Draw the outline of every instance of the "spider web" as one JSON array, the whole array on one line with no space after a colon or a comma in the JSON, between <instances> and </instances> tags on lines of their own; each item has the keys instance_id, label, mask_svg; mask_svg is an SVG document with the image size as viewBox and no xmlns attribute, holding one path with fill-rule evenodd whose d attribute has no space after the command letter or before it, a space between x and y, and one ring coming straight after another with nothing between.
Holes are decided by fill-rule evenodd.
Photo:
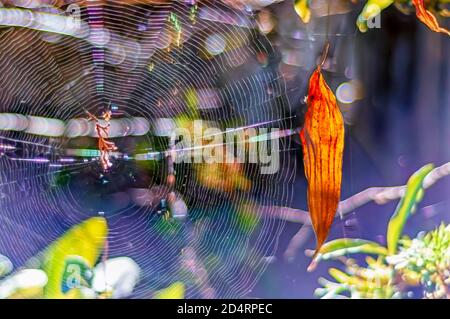
<instances>
[{"instance_id":1,"label":"spider web","mask_svg":"<svg viewBox=\"0 0 450 319\"><path fill-rule=\"evenodd\" d=\"M133 294L137 298L144 298L176 281L182 281L188 286L186 297L242 297L249 293L267 266L266 257L272 256L285 222L262 216L258 206L288 206L291 198L295 164L283 150L289 148L288 143L280 139L280 170L274 175L261 175L258 165L245 165L244 173L251 182L251 189L219 191L205 185L215 177L207 177L206 182L200 183L193 164L175 164L176 182L173 191L185 202L188 209L186 218L165 220L157 214L159 200L138 203L135 198L150 192L157 200L167 193L165 180L169 167L163 155L156 160L134 160L135 155L149 149L162 155L167 148L167 137L155 135L154 128L160 119L183 120L200 119L217 123L224 129L232 122L241 127L268 123L283 130L291 128L290 110L283 78L267 61L276 57L268 39L258 31L254 17L214 1L204 1L196 6L190 3L168 1L161 4L125 3L121 1L108 1L107 5L90 0L70 7L29 9L37 16L48 14L67 16L65 9L78 10L81 23L78 29L52 29L51 20L45 27L53 32L43 32L39 25L23 21L27 16L14 11L2 12L2 24L10 26L0 29L1 112L56 119L67 123L74 119L86 118L85 110L98 115L108 105L113 105L121 119L143 118L150 127L146 134L113 138L122 155L113 159L113 168L107 173L103 172L96 156L79 156L69 163L63 161L70 149L95 149L95 140L87 134L73 138L66 135L47 137L21 130L1 130L1 142L13 150L3 150L0 159L1 225L0 252L11 258L15 266L21 266L70 228L87 218L101 214L108 222L108 257L127 256L135 260L141 269L141 279ZM188 106L186 93L191 89L208 89L215 98L198 112ZM256 228L243 228L239 211L243 206L251 208L252 217L259 221Z\"/></svg>"}]
</instances>

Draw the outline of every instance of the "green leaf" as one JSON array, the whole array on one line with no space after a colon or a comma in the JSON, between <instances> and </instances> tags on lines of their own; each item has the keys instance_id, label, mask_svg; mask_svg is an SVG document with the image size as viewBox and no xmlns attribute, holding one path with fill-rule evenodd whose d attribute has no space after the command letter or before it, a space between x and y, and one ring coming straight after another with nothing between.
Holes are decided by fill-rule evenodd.
<instances>
[{"instance_id":1,"label":"green leaf","mask_svg":"<svg viewBox=\"0 0 450 319\"><path fill-rule=\"evenodd\" d=\"M357 25L360 31L365 33L368 29L367 21L374 18L375 17L381 13L381 11L390 6L394 1L392 0L368 0L365 5L361 13L360 14L357 19Z\"/></svg>"},{"instance_id":2,"label":"green leaf","mask_svg":"<svg viewBox=\"0 0 450 319\"><path fill-rule=\"evenodd\" d=\"M341 295L340 294L348 290L348 287L345 285L336 285L335 287L331 288L319 288L315 290L314 295L321 297L321 299L333 299L341 297Z\"/></svg>"},{"instance_id":3,"label":"green leaf","mask_svg":"<svg viewBox=\"0 0 450 319\"><path fill-rule=\"evenodd\" d=\"M185 287L183 283L181 282L175 282L168 287L155 292L154 297L154 299L183 299L185 294Z\"/></svg>"},{"instance_id":4,"label":"green leaf","mask_svg":"<svg viewBox=\"0 0 450 319\"><path fill-rule=\"evenodd\" d=\"M257 226L259 222L259 217L256 211L255 212L255 208L250 205L244 205L246 204L242 205L236 209L236 219L238 227L243 231L247 233L250 233L254 231Z\"/></svg>"},{"instance_id":5,"label":"green leaf","mask_svg":"<svg viewBox=\"0 0 450 319\"><path fill-rule=\"evenodd\" d=\"M295 0L294 3L294 8L296 12L302 21L303 23L307 23L310 21L311 15L308 0Z\"/></svg>"},{"instance_id":6,"label":"green leaf","mask_svg":"<svg viewBox=\"0 0 450 319\"><path fill-rule=\"evenodd\" d=\"M108 230L107 224L105 219L101 217L93 217L75 226L69 230L61 237L48 247L44 253L43 268L49 278L44 293L46 298L63 298L69 296L62 291L64 287L63 282L65 277L67 277L68 266L70 261L74 261L75 256L79 256L85 266L80 268L81 271L85 268L93 268L99 256L104 245Z\"/></svg>"},{"instance_id":7,"label":"green leaf","mask_svg":"<svg viewBox=\"0 0 450 319\"><path fill-rule=\"evenodd\" d=\"M77 256L68 256L65 261L65 264L61 284L61 291L65 294L72 289L77 289L83 287L90 287L92 282L93 272L89 266L87 261L83 257Z\"/></svg>"},{"instance_id":8,"label":"green leaf","mask_svg":"<svg viewBox=\"0 0 450 319\"><path fill-rule=\"evenodd\" d=\"M391 218L388 225L387 234L387 243L389 256L395 254L397 250L398 242L400 238L407 219L414 211L417 203L422 199L424 191L423 188L423 182L426 176L431 172L434 167L432 163L424 166L416 172L410 177L406 186L406 190L404 195L400 201L393 216Z\"/></svg>"},{"instance_id":9,"label":"green leaf","mask_svg":"<svg viewBox=\"0 0 450 319\"><path fill-rule=\"evenodd\" d=\"M6 275L11 272L13 268L13 264L12 263L7 257L0 254L0 277Z\"/></svg>"},{"instance_id":10,"label":"green leaf","mask_svg":"<svg viewBox=\"0 0 450 319\"><path fill-rule=\"evenodd\" d=\"M350 276L344 272L336 268L330 268L329 270L329 274L339 283L349 285L353 284L355 280Z\"/></svg>"},{"instance_id":11,"label":"green leaf","mask_svg":"<svg viewBox=\"0 0 450 319\"><path fill-rule=\"evenodd\" d=\"M360 253L380 255L387 255L387 249L375 242L359 239L350 239L345 238L333 240L324 244L316 257L315 262L332 258L336 258L347 254Z\"/></svg>"}]
</instances>

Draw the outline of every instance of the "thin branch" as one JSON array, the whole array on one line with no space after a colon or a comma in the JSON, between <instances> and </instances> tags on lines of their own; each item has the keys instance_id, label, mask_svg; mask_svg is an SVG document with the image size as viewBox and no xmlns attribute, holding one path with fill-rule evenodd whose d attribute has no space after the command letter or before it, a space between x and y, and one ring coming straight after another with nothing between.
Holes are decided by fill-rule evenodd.
<instances>
[{"instance_id":1,"label":"thin branch","mask_svg":"<svg viewBox=\"0 0 450 319\"><path fill-rule=\"evenodd\" d=\"M284 254L286 258L292 258L299 249L306 241L311 232L311 220L308 211L286 207L275 207L265 206L261 208L263 213L267 216L273 218L279 218L291 222L299 223L303 224L296 234L292 237ZM372 201L380 205L385 204L393 200L401 198L404 194L406 189L406 185L401 186L387 187L374 187L366 189L340 202L338 206L338 210L339 214L336 214L335 218L340 218L352 212L356 209ZM424 189L428 189L443 177L450 175L450 162L445 164L432 170L425 178L423 184Z\"/></svg>"},{"instance_id":2,"label":"thin branch","mask_svg":"<svg viewBox=\"0 0 450 319\"><path fill-rule=\"evenodd\" d=\"M336 214L336 218L340 218L352 212L356 209L372 201L380 205L385 204L395 199L399 199L403 196L406 189L406 185L401 186L385 187L374 187L368 188L340 202L338 206L338 214ZM311 222L308 211L293 208L274 206L276 207L262 206L262 212L268 217L275 218L279 218L286 221L311 225ZM424 189L428 189L443 177L450 175L450 162L434 169L425 177L423 185Z\"/></svg>"},{"instance_id":3,"label":"thin branch","mask_svg":"<svg viewBox=\"0 0 450 319\"><path fill-rule=\"evenodd\" d=\"M296 251L305 244L312 232L312 229L310 225L303 224L298 231L291 239L284 253L284 259L289 260L295 256Z\"/></svg>"}]
</instances>

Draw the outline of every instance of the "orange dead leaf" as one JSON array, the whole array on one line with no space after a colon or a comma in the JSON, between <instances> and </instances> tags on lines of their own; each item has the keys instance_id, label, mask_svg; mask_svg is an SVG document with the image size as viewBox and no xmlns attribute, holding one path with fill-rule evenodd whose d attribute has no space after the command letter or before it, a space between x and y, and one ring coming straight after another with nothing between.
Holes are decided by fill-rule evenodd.
<instances>
[{"instance_id":1,"label":"orange dead leaf","mask_svg":"<svg viewBox=\"0 0 450 319\"><path fill-rule=\"evenodd\" d=\"M432 31L444 33L450 36L450 31L444 28L440 27L440 26L436 18L433 13L426 9L424 5L424 0L412 0L412 2L415 7L416 11L416 15L419 20L430 28Z\"/></svg>"},{"instance_id":2,"label":"orange dead leaf","mask_svg":"<svg viewBox=\"0 0 450 319\"><path fill-rule=\"evenodd\" d=\"M308 205L313 227L316 235L317 245L314 257L320 249L327 237L336 212L340 197L342 174L342 161L344 145L344 124L342 115L337 104L335 96L328 86L323 77L319 65L310 78L306 112L304 125L300 135L303 150L305 173L308 183Z\"/></svg>"}]
</instances>

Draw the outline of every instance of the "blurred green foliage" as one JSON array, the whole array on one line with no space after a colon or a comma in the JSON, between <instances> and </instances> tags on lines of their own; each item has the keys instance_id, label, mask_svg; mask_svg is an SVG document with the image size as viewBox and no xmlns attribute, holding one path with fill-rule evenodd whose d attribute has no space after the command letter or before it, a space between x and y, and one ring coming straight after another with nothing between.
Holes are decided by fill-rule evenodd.
<instances>
[{"instance_id":1,"label":"blurred green foliage","mask_svg":"<svg viewBox=\"0 0 450 319\"><path fill-rule=\"evenodd\" d=\"M185 295L185 287L183 283L181 282L175 282L168 287L155 292L153 299L183 299Z\"/></svg>"},{"instance_id":2,"label":"blurred green foliage","mask_svg":"<svg viewBox=\"0 0 450 319\"><path fill-rule=\"evenodd\" d=\"M402 236L404 226L409 216L415 211L417 203L421 201L424 192L423 185L425 178L433 170L433 165L426 165L412 175L408 181L405 192L388 224L387 235L387 248L374 242L358 239L339 239L331 241L324 245L313 262L317 263L322 260L331 259L340 259L344 265L344 270L329 268L329 274L335 281L320 278L319 282L323 287L316 289L315 294L323 298L401 298L411 296L411 286L422 286L425 298L450 298L450 226L442 225L437 229L427 233L421 232L415 239L410 239L406 236ZM356 253L373 255L377 257L366 256L366 264L362 266L356 261L345 256Z\"/></svg>"},{"instance_id":3,"label":"blurred green foliage","mask_svg":"<svg viewBox=\"0 0 450 319\"><path fill-rule=\"evenodd\" d=\"M371 27L370 25L376 17L380 15L382 11L389 7L394 6L400 11L405 14L411 14L416 12L411 0L367 0L363 1L364 6L357 19L356 24L360 32L367 32ZM425 2L426 7L430 12L435 13L442 17L450 17L450 12L447 6L450 2L449 0L431 0ZM303 23L308 23L311 18L311 14L310 1L306 0L294 0L294 9Z\"/></svg>"}]
</instances>

